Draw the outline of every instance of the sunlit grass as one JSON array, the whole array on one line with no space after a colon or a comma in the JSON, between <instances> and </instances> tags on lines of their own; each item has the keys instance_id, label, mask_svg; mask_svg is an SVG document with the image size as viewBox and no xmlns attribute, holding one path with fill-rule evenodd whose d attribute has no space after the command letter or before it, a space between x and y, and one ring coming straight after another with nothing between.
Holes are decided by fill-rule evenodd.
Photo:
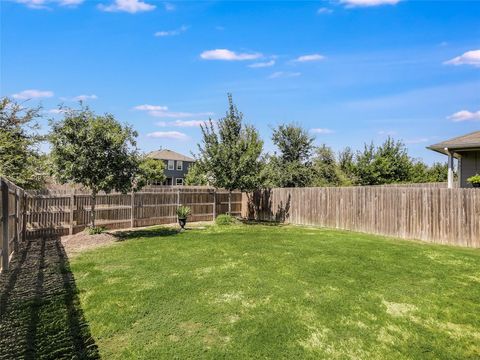
<instances>
[{"instance_id":1,"label":"sunlit grass","mask_svg":"<svg viewBox=\"0 0 480 360\"><path fill-rule=\"evenodd\" d=\"M292 358L427 359L480 358L480 251L397 240L356 233L321 229L284 226L244 225L190 230L181 233L154 230L140 233L138 238L131 234L125 241L79 255L72 260L72 267L80 293L81 304L101 353L107 359L212 358Z\"/></svg>"}]
</instances>

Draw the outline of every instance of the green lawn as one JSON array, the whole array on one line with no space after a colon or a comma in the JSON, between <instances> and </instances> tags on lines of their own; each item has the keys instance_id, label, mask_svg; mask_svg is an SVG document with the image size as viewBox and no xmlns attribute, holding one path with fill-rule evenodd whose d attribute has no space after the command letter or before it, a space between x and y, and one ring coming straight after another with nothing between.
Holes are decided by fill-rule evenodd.
<instances>
[{"instance_id":1,"label":"green lawn","mask_svg":"<svg viewBox=\"0 0 480 360\"><path fill-rule=\"evenodd\" d=\"M480 251L397 240L350 232L302 227L254 225L243 225L223 228L192 229L179 234L160 228L141 232L117 244L84 253L71 260L71 265L80 293L80 301L92 334L104 359L216 358L235 359L271 358L390 359L480 359Z\"/></svg>"}]
</instances>

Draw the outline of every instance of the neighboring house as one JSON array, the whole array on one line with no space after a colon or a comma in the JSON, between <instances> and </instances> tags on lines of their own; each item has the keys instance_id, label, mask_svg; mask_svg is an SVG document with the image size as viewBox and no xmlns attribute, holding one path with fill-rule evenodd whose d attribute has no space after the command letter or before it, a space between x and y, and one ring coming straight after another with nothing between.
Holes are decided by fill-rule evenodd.
<instances>
[{"instance_id":1,"label":"neighboring house","mask_svg":"<svg viewBox=\"0 0 480 360\"><path fill-rule=\"evenodd\" d=\"M165 171L166 181L162 184L154 184L157 185L184 185L184 180L189 168L195 161L193 158L189 157L167 149L161 149L161 150L150 152L146 157L161 160L165 163Z\"/></svg>"},{"instance_id":2,"label":"neighboring house","mask_svg":"<svg viewBox=\"0 0 480 360\"><path fill-rule=\"evenodd\" d=\"M458 174L459 184L461 188L472 187L467 181L468 178L477 174L480 174L480 131L476 131L465 135L446 140L428 147L428 149L444 154L448 156L448 187L453 189L453 163L455 158L458 159Z\"/></svg>"}]
</instances>

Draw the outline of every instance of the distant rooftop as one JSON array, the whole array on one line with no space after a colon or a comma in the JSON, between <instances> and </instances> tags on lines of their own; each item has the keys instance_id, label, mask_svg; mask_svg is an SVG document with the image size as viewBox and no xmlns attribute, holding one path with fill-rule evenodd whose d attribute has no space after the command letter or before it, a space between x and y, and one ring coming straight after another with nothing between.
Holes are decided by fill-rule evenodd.
<instances>
[{"instance_id":1,"label":"distant rooftop","mask_svg":"<svg viewBox=\"0 0 480 360\"><path fill-rule=\"evenodd\" d=\"M480 131L477 131L461 136L460 136L434 144L426 148L431 150L439 152L443 154L448 155L447 149L454 152L459 150L463 150L480 149Z\"/></svg>"},{"instance_id":2,"label":"distant rooftop","mask_svg":"<svg viewBox=\"0 0 480 360\"><path fill-rule=\"evenodd\" d=\"M171 160L182 161L193 162L196 160L195 159L167 149L160 149L162 150L153 151L146 155L148 156L146 157L162 160Z\"/></svg>"}]
</instances>

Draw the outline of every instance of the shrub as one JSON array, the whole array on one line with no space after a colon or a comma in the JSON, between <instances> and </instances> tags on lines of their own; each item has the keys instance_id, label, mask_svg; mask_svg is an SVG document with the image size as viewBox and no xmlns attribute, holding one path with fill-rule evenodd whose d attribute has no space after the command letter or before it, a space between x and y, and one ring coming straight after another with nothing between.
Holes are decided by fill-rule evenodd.
<instances>
[{"instance_id":1,"label":"shrub","mask_svg":"<svg viewBox=\"0 0 480 360\"><path fill-rule=\"evenodd\" d=\"M187 219L187 217L191 214L191 210L190 207L186 206L179 206L176 212L179 219Z\"/></svg>"},{"instance_id":2,"label":"shrub","mask_svg":"<svg viewBox=\"0 0 480 360\"><path fill-rule=\"evenodd\" d=\"M87 233L90 235L100 234L104 232L106 229L105 227L97 226L93 227L91 226L86 228Z\"/></svg>"},{"instance_id":3,"label":"shrub","mask_svg":"<svg viewBox=\"0 0 480 360\"><path fill-rule=\"evenodd\" d=\"M472 176L467 179L467 183L468 182L472 184L480 184L480 174L475 174L477 175Z\"/></svg>"},{"instance_id":4,"label":"shrub","mask_svg":"<svg viewBox=\"0 0 480 360\"><path fill-rule=\"evenodd\" d=\"M230 225L235 224L238 222L233 216L226 214L221 214L223 215L218 215L216 219L215 220L216 225L222 225L222 226L226 225Z\"/></svg>"}]
</instances>

